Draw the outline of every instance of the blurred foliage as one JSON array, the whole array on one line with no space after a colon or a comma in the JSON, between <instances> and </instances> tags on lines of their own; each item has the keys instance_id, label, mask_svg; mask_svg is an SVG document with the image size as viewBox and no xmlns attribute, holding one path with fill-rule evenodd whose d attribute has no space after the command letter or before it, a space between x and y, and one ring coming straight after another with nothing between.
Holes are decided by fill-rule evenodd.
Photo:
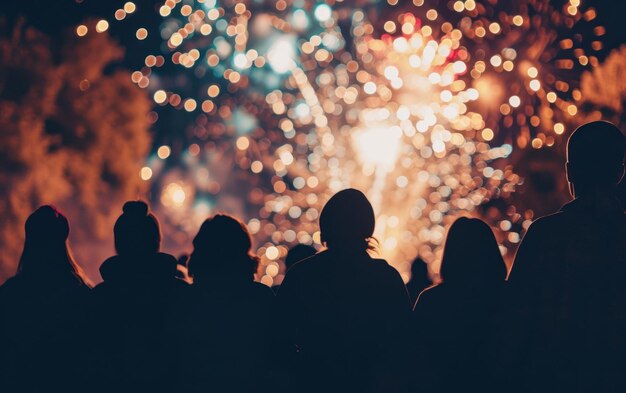
<instances>
[{"instance_id":1,"label":"blurred foliage","mask_svg":"<svg viewBox=\"0 0 626 393\"><path fill-rule=\"evenodd\" d=\"M92 239L102 239L112 232L112 224L123 201L138 196L142 186L138 173L150 146L148 114L151 104L143 91L134 86L127 71L115 70L114 63L122 58L123 50L105 34L94 34L79 40L70 30L61 41L53 40L20 21L0 37L0 166L0 283L14 273L23 243L23 225L31 211L41 204L55 204L65 212L73 225L71 239L78 245ZM97 267L86 266L92 277Z\"/></svg>"},{"instance_id":2,"label":"blurred foliage","mask_svg":"<svg viewBox=\"0 0 626 393\"><path fill-rule=\"evenodd\" d=\"M582 99L579 112L579 116L575 120L579 122L603 119L612 122L617 125L623 130L626 125L626 114L624 110L626 103L626 44L618 49L612 51L602 64L590 71L584 72L581 78L581 87Z\"/></svg>"},{"instance_id":3,"label":"blurred foliage","mask_svg":"<svg viewBox=\"0 0 626 393\"><path fill-rule=\"evenodd\" d=\"M606 120L616 124L625 134L626 130L626 88L626 44L613 50L599 66L590 71L584 72L581 78L581 87L582 99L579 105L579 111L572 124L571 131L577 126L586 122L596 120ZM622 204L626 209L626 181L622 180L618 190Z\"/></svg>"}]
</instances>

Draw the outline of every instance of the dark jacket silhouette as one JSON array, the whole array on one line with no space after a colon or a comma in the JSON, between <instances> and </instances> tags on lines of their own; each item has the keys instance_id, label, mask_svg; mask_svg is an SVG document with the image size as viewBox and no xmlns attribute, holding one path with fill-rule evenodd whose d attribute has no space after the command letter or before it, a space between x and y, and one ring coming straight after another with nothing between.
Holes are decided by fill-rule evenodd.
<instances>
[{"instance_id":1,"label":"dark jacket silhouette","mask_svg":"<svg viewBox=\"0 0 626 393\"><path fill-rule=\"evenodd\" d=\"M509 278L513 296L510 346L506 352L511 356L503 365L518 372L510 376L521 389L540 391L566 391L570 392L607 391L625 391L626 341L626 218L615 191L616 185L624 173L624 136L615 126L606 122L594 122L582 126L573 133L568 142L567 176L574 199L555 214L539 219L530 226L517 253Z\"/></svg>"},{"instance_id":2,"label":"dark jacket silhouette","mask_svg":"<svg viewBox=\"0 0 626 393\"><path fill-rule=\"evenodd\" d=\"M0 390L7 392L81 391L86 388L86 371L84 367L88 354L87 350L89 346L86 333L88 327L86 315L89 305L89 285L81 270L72 257L67 240L69 233L68 220L52 206L41 206L26 221L26 239L17 274L0 287Z\"/></svg>"},{"instance_id":3,"label":"dark jacket silhouette","mask_svg":"<svg viewBox=\"0 0 626 393\"><path fill-rule=\"evenodd\" d=\"M114 390L125 390L154 391L167 388L173 383L172 359L170 351L173 346L174 337L168 337L166 333L178 298L188 285L176 278L177 262L173 256L158 252L160 245L160 231L158 222L145 203L132 201L124 205L124 211L115 224L114 232L117 255L106 260L99 269L104 281L94 289L95 307L94 325L96 329L98 354L93 361L95 378L101 381L97 387L105 391Z\"/></svg>"},{"instance_id":4,"label":"dark jacket silhouette","mask_svg":"<svg viewBox=\"0 0 626 393\"><path fill-rule=\"evenodd\" d=\"M288 271L277 296L282 349L286 367L291 366L295 385L292 391L307 392L311 391L343 392L402 391L402 368L406 363L401 351L407 345L405 329L410 311L409 299L403 282L398 272L383 260L371 258L367 253L368 241L374 231L374 214L370 204L362 193L352 188L338 193L329 200L320 216L321 237L328 249L296 264Z\"/></svg>"},{"instance_id":5,"label":"dark jacket silhouette","mask_svg":"<svg viewBox=\"0 0 626 393\"><path fill-rule=\"evenodd\" d=\"M480 220L461 217L455 221L448 232L441 267L442 283L424 290L420 295L414 310L416 332L419 336L419 352L416 357L423 375L416 383L417 388L433 392L484 391L493 383L490 378L492 363L490 357L494 334L499 326L503 286L506 275L506 268L493 233L487 224Z\"/></svg>"},{"instance_id":6,"label":"dark jacket silhouette","mask_svg":"<svg viewBox=\"0 0 626 393\"><path fill-rule=\"evenodd\" d=\"M270 309L274 296L270 288L253 280L259 259L251 253L251 237L244 224L230 216L219 214L205 220L193 242L194 248L189 261L189 270L194 282L191 289L181 301L181 316L177 318L179 335L184 345L179 350L178 380L183 391L248 392L270 389L272 368L269 362L271 346L270 323Z\"/></svg>"}]
</instances>

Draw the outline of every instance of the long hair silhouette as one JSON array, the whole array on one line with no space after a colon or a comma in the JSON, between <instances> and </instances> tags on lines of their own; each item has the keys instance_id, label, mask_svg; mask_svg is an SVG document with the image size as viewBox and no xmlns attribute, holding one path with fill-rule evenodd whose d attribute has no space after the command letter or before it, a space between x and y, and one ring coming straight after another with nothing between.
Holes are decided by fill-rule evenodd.
<instances>
[{"instance_id":1,"label":"long hair silhouette","mask_svg":"<svg viewBox=\"0 0 626 393\"><path fill-rule=\"evenodd\" d=\"M251 251L252 245L251 236L244 223L232 216L223 214L218 214L204 221L193 242L194 249L188 264L189 272L196 282L216 278L220 280L238 280L253 281L259 260Z\"/></svg>"},{"instance_id":2,"label":"long hair silhouette","mask_svg":"<svg viewBox=\"0 0 626 393\"><path fill-rule=\"evenodd\" d=\"M500 316L505 285L506 268L491 228L479 219L460 217L452 224L447 235L441 268L442 283L425 289L419 296L416 304L414 325L420 339L420 347L417 356L418 368L423 374L416 386L425 391L435 392L474 391L488 385L495 365L492 354L494 336L500 333Z\"/></svg>"},{"instance_id":3,"label":"long hair silhouette","mask_svg":"<svg viewBox=\"0 0 626 393\"><path fill-rule=\"evenodd\" d=\"M49 205L44 205L35 210L28 218L25 224L25 241L23 251L19 261L17 273L22 276L40 277L50 281L67 279L74 280L80 283L91 287L91 283L72 255L68 240L70 229L69 223L66 217L54 207Z\"/></svg>"},{"instance_id":4,"label":"long hair silhouette","mask_svg":"<svg viewBox=\"0 0 626 393\"><path fill-rule=\"evenodd\" d=\"M493 232L489 226L480 219L461 217L455 221L449 229L445 245L441 267L441 275L445 284L471 283L482 285L501 283L506 279L506 267Z\"/></svg>"}]
</instances>

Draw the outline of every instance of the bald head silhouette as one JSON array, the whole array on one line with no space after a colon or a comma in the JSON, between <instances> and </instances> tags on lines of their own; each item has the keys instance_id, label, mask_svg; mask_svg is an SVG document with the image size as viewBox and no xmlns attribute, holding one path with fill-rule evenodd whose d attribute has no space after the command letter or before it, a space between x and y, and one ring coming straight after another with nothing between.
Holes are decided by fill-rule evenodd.
<instances>
[{"instance_id":1,"label":"bald head silhouette","mask_svg":"<svg viewBox=\"0 0 626 393\"><path fill-rule=\"evenodd\" d=\"M626 148L626 141L622 132L614 124L604 121L593 121L578 127L569 138L567 148L567 176L572 196L577 197L588 194L609 189L618 184L624 174L624 152Z\"/></svg>"}]
</instances>

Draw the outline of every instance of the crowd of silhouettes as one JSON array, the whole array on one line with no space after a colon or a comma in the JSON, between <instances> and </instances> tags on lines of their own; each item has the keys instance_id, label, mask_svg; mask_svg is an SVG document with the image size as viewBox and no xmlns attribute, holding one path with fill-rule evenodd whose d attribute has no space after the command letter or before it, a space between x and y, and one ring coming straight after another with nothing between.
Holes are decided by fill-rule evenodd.
<instances>
[{"instance_id":1,"label":"crowd of silhouettes","mask_svg":"<svg viewBox=\"0 0 626 393\"><path fill-rule=\"evenodd\" d=\"M247 226L233 216L218 214L206 219L195 236L191 254L177 259L160 251L162 236L158 220L143 201L127 201L113 229L116 254L100 264L103 282L94 287L72 256L68 242L70 226L66 217L52 206L41 206L25 222L25 244L16 275L0 287L0 392L65 392L69 391L136 392L453 392L465 391L562 392L626 392L626 216L615 191L624 174L625 135L611 123L597 121L580 126L568 140L566 172L573 200L553 215L538 219L529 227L509 272L491 227L477 218L459 217L448 230L436 285L426 262L416 258L408 285L388 262L371 256L376 246L374 209L363 193L354 189L342 190L329 199L318 218L323 251L303 244L292 248L285 259L287 272L280 286L270 288L254 280L259 264Z\"/></svg>"}]
</instances>

